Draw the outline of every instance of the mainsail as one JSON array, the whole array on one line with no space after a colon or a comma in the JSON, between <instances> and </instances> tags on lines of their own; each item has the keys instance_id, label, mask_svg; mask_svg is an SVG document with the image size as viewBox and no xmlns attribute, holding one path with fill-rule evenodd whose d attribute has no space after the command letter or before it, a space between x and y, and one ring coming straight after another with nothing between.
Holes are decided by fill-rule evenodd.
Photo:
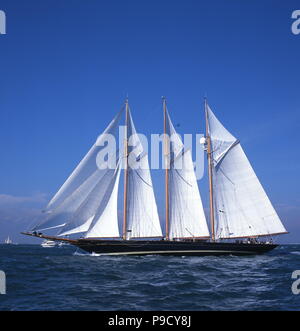
<instances>
[{"instance_id":1,"label":"mainsail","mask_svg":"<svg viewBox=\"0 0 300 331\"><path fill-rule=\"evenodd\" d=\"M128 143L128 165L127 198L126 219L127 219L125 232L126 234L126 239L135 238L158 237L162 237L162 233L152 183L149 167L148 158L147 154L145 152L138 134L137 134L130 111L128 111L128 129L127 133L129 138Z\"/></svg>"},{"instance_id":2,"label":"mainsail","mask_svg":"<svg viewBox=\"0 0 300 331\"><path fill-rule=\"evenodd\" d=\"M181 238L209 238L209 233L198 187L192 159L191 151L185 149L181 139L177 133L171 121L171 120L169 115L165 107L166 125L166 134L169 138L168 151L169 168L168 175L168 189L170 193L168 196L168 206L169 210L168 217L169 237L170 239Z\"/></svg>"},{"instance_id":3,"label":"mainsail","mask_svg":"<svg viewBox=\"0 0 300 331\"><path fill-rule=\"evenodd\" d=\"M212 152L213 174L212 172L214 199L214 214L216 222L216 238L223 239L234 238L255 237L287 233L257 177L242 148L239 141L230 133L226 130L213 113L209 106L206 103L206 112L208 123L208 134L211 144Z\"/></svg>"}]
</instances>

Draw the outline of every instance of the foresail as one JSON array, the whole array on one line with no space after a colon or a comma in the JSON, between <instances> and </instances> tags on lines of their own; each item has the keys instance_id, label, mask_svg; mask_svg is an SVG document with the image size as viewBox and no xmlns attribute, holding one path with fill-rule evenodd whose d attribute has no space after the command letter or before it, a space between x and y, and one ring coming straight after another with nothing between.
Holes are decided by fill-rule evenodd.
<instances>
[{"instance_id":1,"label":"foresail","mask_svg":"<svg viewBox=\"0 0 300 331\"><path fill-rule=\"evenodd\" d=\"M47 207L49 209L54 208L59 205L73 192L88 178L98 169L96 162L97 155L102 148L103 150L103 145L106 139L106 135L109 134L116 136L116 131L123 111L122 109L111 122L102 134L99 136L94 144L87 154L78 165L49 203Z\"/></svg>"},{"instance_id":2,"label":"foresail","mask_svg":"<svg viewBox=\"0 0 300 331\"><path fill-rule=\"evenodd\" d=\"M262 236L276 234L287 233L270 201L259 181L240 144L238 140L229 133L216 118L209 107L207 107L208 116L209 132L211 138L213 163L214 205L215 217L217 225L216 233L218 238L232 238Z\"/></svg>"},{"instance_id":3,"label":"foresail","mask_svg":"<svg viewBox=\"0 0 300 331\"><path fill-rule=\"evenodd\" d=\"M73 224L73 217L76 212L81 213L83 205L97 184L105 174L107 170L106 168L102 169L101 164L97 164L97 157L100 151L104 149L104 144L107 138L107 135L113 135L116 139L118 126L123 110L121 110L116 116L106 129L97 139L93 146L52 199L47 206L41 218L41 221L31 230L40 231L64 227ZM115 155L116 161L118 156ZM117 155L118 150L116 152Z\"/></svg>"},{"instance_id":4,"label":"foresail","mask_svg":"<svg viewBox=\"0 0 300 331\"><path fill-rule=\"evenodd\" d=\"M42 215L41 220L32 230L37 231L42 231L49 230L62 227L68 224L74 213L80 206L85 200L103 174L98 171L96 171L85 181L69 196L57 207L49 210L45 210Z\"/></svg>"},{"instance_id":5,"label":"foresail","mask_svg":"<svg viewBox=\"0 0 300 331\"><path fill-rule=\"evenodd\" d=\"M193 164L191 152L190 150L184 150L184 146L171 121L168 113L167 115L167 133L170 137L169 153L170 163L170 168L168 172L169 176L169 235L170 239L179 238L205 238L209 237L209 233L203 208Z\"/></svg>"},{"instance_id":6,"label":"foresail","mask_svg":"<svg viewBox=\"0 0 300 331\"><path fill-rule=\"evenodd\" d=\"M108 185L102 195L100 203L87 232L85 235L86 238L115 238L120 237L118 222L118 213L117 209L118 195L119 181L121 168L120 161L118 166L113 175Z\"/></svg>"},{"instance_id":7,"label":"foresail","mask_svg":"<svg viewBox=\"0 0 300 331\"><path fill-rule=\"evenodd\" d=\"M73 215L69 222L62 228L59 234L60 236L64 236L76 233L79 233L88 231L96 214L98 209L101 204L102 200L104 200L107 193L112 185L116 179L116 170L108 168L101 178L99 178L91 193L87 196L85 200L79 207Z\"/></svg>"},{"instance_id":8,"label":"foresail","mask_svg":"<svg viewBox=\"0 0 300 331\"><path fill-rule=\"evenodd\" d=\"M141 142L137 134L130 112L129 111L128 132L129 142L128 151L129 155L128 174L127 205L127 216L126 239L135 238L158 237L162 237L162 232L157 209L148 162L148 157L145 153Z\"/></svg>"}]
</instances>

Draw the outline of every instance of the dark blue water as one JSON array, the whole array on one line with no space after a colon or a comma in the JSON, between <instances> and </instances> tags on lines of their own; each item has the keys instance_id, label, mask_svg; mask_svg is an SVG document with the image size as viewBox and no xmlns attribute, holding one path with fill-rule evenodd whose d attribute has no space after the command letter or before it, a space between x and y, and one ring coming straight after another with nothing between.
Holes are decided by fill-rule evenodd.
<instances>
[{"instance_id":1,"label":"dark blue water","mask_svg":"<svg viewBox=\"0 0 300 331\"><path fill-rule=\"evenodd\" d=\"M168 257L164 256L122 257L93 256L77 251L74 247L49 248L33 245L0 245L0 270L5 271L7 279L7 295L0 295L0 310L300 310L300 295L294 295L291 290L292 282L291 275L294 270L300 269L300 245L283 245L267 255L244 257Z\"/></svg>"}]
</instances>

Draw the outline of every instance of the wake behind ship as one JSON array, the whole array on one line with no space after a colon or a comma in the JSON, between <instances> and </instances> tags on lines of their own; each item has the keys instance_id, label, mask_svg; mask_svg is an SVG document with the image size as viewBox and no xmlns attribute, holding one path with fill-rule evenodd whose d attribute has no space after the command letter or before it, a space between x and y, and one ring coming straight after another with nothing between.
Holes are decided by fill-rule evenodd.
<instances>
[{"instance_id":1,"label":"wake behind ship","mask_svg":"<svg viewBox=\"0 0 300 331\"><path fill-rule=\"evenodd\" d=\"M150 254L171 255L245 255L266 253L278 246L273 243L273 237L282 234L287 233L248 160L238 140L226 130L213 113L205 100L206 137L201 140L207 154L208 166L210 213L210 232L207 225L193 164L191 151L184 146L171 121L167 108L165 99L163 99L164 127L165 197L165 235L162 231L157 209L149 167L148 156L136 131L127 99L123 108L116 116L49 203L44 211L40 222L30 231L23 234L56 241L67 242L88 252L109 255L146 255ZM115 167L106 167L104 162L99 164L98 154L103 152L108 133L118 141L118 127L125 112L125 131L123 151L115 150L112 158L115 162ZM120 234L118 216L118 191L120 183L120 172L124 167L123 212L122 234ZM44 234L52 231L56 231L56 235Z\"/></svg>"}]
</instances>

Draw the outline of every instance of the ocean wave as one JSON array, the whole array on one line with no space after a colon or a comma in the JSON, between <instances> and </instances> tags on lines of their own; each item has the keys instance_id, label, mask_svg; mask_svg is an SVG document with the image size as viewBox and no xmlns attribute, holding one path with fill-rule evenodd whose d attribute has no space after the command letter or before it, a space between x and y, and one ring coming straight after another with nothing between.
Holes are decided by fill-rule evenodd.
<instances>
[{"instance_id":1,"label":"ocean wave","mask_svg":"<svg viewBox=\"0 0 300 331\"><path fill-rule=\"evenodd\" d=\"M98 254L89 254L71 247L63 249L50 249L46 251L41 247L20 245L16 247L10 247L0 251L1 270L5 271L9 277L7 295L0 303L0 310L131 310L287 310L295 310L299 305L299 298L291 293L291 270L299 270L299 261L295 255L300 255L300 246L285 246L269 254L246 257L209 257L139 256L102 256Z\"/></svg>"}]
</instances>

